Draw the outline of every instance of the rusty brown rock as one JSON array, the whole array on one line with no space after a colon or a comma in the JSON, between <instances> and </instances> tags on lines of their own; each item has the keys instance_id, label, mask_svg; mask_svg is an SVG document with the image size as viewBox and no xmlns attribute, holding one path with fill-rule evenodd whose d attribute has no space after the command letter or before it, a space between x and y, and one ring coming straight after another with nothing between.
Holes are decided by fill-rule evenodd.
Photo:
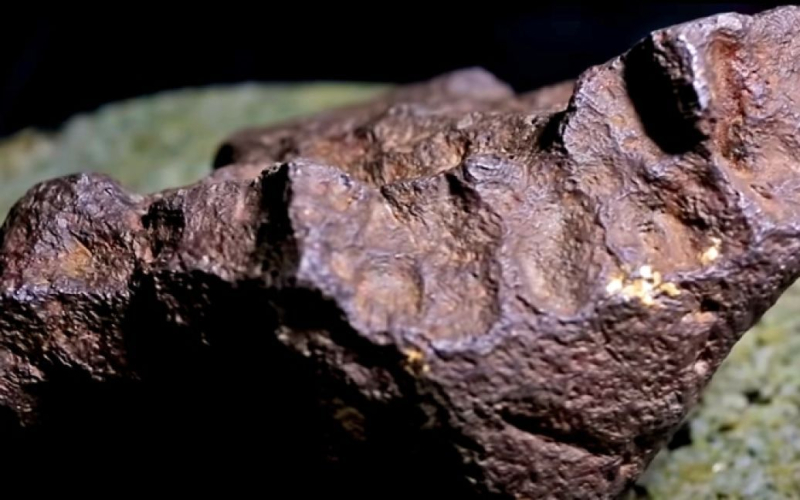
<instances>
[{"instance_id":1,"label":"rusty brown rock","mask_svg":"<svg viewBox=\"0 0 800 500\"><path fill-rule=\"evenodd\" d=\"M569 82L522 96L479 69L460 72L398 91L380 100L266 130L243 131L219 150L215 173L196 185L143 197L128 194L108 178L83 174L38 185L13 210L0 234L0 425L36 453L54 442L65 448L79 443L97 466L113 455L198 464L275 491L291 488L293 495L342 493L373 498L613 498L625 490L673 433L733 344L800 274L800 8L787 7L752 17L726 14L655 32L627 53Z\"/></svg>"}]
</instances>

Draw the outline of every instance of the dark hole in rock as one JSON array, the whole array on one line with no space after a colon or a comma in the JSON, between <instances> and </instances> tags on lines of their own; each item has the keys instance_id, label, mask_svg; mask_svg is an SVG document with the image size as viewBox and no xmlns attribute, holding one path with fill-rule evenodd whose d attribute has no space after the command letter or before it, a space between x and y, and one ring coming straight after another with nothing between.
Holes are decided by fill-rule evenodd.
<instances>
[{"instance_id":1,"label":"dark hole in rock","mask_svg":"<svg viewBox=\"0 0 800 500\"><path fill-rule=\"evenodd\" d=\"M681 447L690 445L692 442L691 429L688 423L684 423L675 433L670 441L668 445L668 449L673 450Z\"/></svg>"}]
</instances>

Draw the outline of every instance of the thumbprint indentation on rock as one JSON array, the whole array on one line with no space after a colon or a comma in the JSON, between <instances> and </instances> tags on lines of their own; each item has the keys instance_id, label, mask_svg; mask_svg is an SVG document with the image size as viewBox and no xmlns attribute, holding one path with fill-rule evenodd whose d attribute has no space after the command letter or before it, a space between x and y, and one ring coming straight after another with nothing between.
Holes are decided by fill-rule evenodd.
<instances>
[{"instance_id":1,"label":"thumbprint indentation on rock","mask_svg":"<svg viewBox=\"0 0 800 500\"><path fill-rule=\"evenodd\" d=\"M650 138L659 145L664 152L670 154L680 154L689 152L698 146L704 139L704 132L698 124L703 106L703 99L708 99L709 95L699 95L698 92L709 92L704 88L695 86L692 47L685 45L682 41L669 38L665 39L653 35L642 42L628 53L625 59L625 78L629 94L641 122Z\"/></svg>"}]
</instances>

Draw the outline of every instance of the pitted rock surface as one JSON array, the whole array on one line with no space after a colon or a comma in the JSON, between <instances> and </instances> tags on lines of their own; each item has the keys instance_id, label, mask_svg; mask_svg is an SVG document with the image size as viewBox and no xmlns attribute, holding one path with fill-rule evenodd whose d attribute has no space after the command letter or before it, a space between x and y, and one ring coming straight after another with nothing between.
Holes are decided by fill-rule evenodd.
<instances>
[{"instance_id":1,"label":"pitted rock surface","mask_svg":"<svg viewBox=\"0 0 800 500\"><path fill-rule=\"evenodd\" d=\"M655 32L629 52L566 83L521 96L482 70L465 70L393 92L376 101L266 129L242 131L222 146L215 160L216 171L199 184L146 196L129 194L107 177L85 173L37 185L14 207L0 233L0 424L31 452L52 443L93 443L93 459L173 446L181 460L249 474L293 495L333 491L359 497L612 498L623 493L675 431L730 348L800 274L800 8L788 7L750 17L728 13Z\"/></svg>"}]
</instances>

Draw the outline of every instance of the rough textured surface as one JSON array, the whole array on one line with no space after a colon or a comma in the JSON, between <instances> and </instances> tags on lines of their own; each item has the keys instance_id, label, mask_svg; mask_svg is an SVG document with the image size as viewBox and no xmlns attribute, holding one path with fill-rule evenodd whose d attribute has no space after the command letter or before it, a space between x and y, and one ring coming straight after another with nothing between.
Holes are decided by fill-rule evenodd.
<instances>
[{"instance_id":1,"label":"rough textured surface","mask_svg":"<svg viewBox=\"0 0 800 500\"><path fill-rule=\"evenodd\" d=\"M765 316L762 321L737 344L715 376L685 428L678 433L668 449L663 450L641 479L637 490L642 498L657 500L684 500L728 498L767 499L792 499L800 497L800 376L796 363L800 356L800 287L795 284Z\"/></svg>"},{"instance_id":2,"label":"rough textured surface","mask_svg":"<svg viewBox=\"0 0 800 500\"><path fill-rule=\"evenodd\" d=\"M222 446L266 429L280 479L290 479L300 463L326 487L380 484L381 478L404 478L397 490L420 488L434 478L444 492L475 490L504 496L602 498L621 493L675 428L733 342L796 276L796 220L792 199L797 111L794 107L797 10L789 9L756 18L725 16L658 33L625 57L585 73L570 103L530 104L541 97L516 98L501 84L472 71L394 96L395 105L374 105L291 127L289 140L278 130L242 134L217 156L218 164L237 162L196 186L144 198L127 195L104 177L78 176L38 186L14 209L5 227L0 275L5 421L10 429L22 424L36 437L83 438L121 416L192 443L193 432L212 422L238 423ZM159 418L170 404L193 418L171 426ZM255 390L267 395L269 410L249 407ZM113 418L98 418L98 400ZM91 412L74 402L84 396Z\"/></svg>"}]
</instances>

